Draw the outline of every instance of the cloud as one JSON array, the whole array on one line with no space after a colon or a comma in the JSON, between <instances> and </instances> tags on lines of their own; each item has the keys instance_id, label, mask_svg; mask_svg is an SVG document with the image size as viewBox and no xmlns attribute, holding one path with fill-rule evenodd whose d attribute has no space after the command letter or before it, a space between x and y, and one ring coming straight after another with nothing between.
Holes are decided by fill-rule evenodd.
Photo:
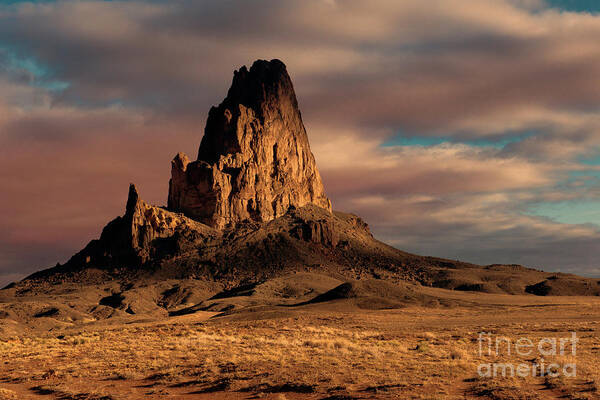
<instances>
[{"instance_id":1,"label":"cloud","mask_svg":"<svg viewBox=\"0 0 600 400\"><path fill-rule=\"evenodd\" d=\"M476 147L459 144L407 147L399 146L382 148L375 139L362 139L358 133L346 131L328 135L338 139L313 142L313 148L326 186L336 209L350 211L362 216L370 223L376 236L397 247L412 252L473 261L481 264L504 263L519 263L549 270L558 270L597 275L595 254L600 250L600 233L597 226L558 223L547 218L529 215L530 206L544 202L573 201L588 197L597 199L599 186L583 188L572 186L557 191L556 183L562 181L567 170L581 169L577 164L556 164L517 156L505 157L502 149ZM340 148L348 150L340 154Z\"/></svg>"},{"instance_id":2,"label":"cloud","mask_svg":"<svg viewBox=\"0 0 600 400\"><path fill-rule=\"evenodd\" d=\"M348 195L358 193L366 194L376 192L401 195L408 194L442 194L462 192L480 193L522 189L532 190L538 187L550 185L554 182L553 175L557 173L553 167L546 164L532 163L524 159L498 157L493 150L461 145L442 144L437 146L423 147L406 147L402 146L382 148L378 147L353 150L336 159L336 150L345 147L332 145L333 155L328 154L326 149L316 148L317 154L322 153L318 158L326 160L320 164L323 171L327 171L328 190L339 195ZM354 146L363 144L353 140Z\"/></svg>"},{"instance_id":3,"label":"cloud","mask_svg":"<svg viewBox=\"0 0 600 400\"><path fill-rule=\"evenodd\" d=\"M525 3L484 0L460 6L448 1L382 1L281 1L263 0L257 3L210 1L203 2L173 1L167 5L153 2L63 2L21 6L1 16L0 36L17 48L32 54L44 65L52 66L57 78L71 83L60 101L110 102L116 99L162 110L196 112L206 107L225 90L230 78L230 68L260 58L280 57L286 61L305 100L306 112L322 120L433 132L482 134L468 122L476 119L496 133L504 131L514 113L522 114L529 109L574 110L596 107L599 99L599 53L595 41L600 32L598 17L584 14L568 14L538 8L534 13Z\"/></svg>"},{"instance_id":4,"label":"cloud","mask_svg":"<svg viewBox=\"0 0 600 400\"><path fill-rule=\"evenodd\" d=\"M3 229L0 235L0 271L25 273L66 260L93 238L97 237L105 223L123 213L129 182L136 183L145 199L160 206L166 203L171 158L180 150L194 152L201 135L195 123L180 119L174 121L119 107L97 108L81 108L41 105L27 110L16 108L0 108L0 166L3 195L0 199L0 225Z\"/></svg>"},{"instance_id":5,"label":"cloud","mask_svg":"<svg viewBox=\"0 0 600 400\"><path fill-rule=\"evenodd\" d=\"M483 262L517 262L591 273L598 235L596 227L564 224L526 214L531 205L542 202L599 200L600 192L596 181L572 174L596 169L579 161L594 156L600 142L600 48L600 16L554 10L541 0L419 1L300 0L218 1L175 0L168 2L140 1L97 1L21 3L0 7L0 173L3 189L0 245L14 255L0 260L0 269L11 273L62 260L97 234L104 223L121 212L127 184L134 180L147 200L161 205L166 195L170 158L180 149L195 155L209 107L222 99L231 81L232 70L259 58L281 58L290 71L317 160L334 206L363 214L380 236L406 250ZM386 140L399 134L448 138L448 142L433 146L381 146ZM468 141L484 139L510 142L502 148L471 145Z\"/></svg>"}]
</instances>

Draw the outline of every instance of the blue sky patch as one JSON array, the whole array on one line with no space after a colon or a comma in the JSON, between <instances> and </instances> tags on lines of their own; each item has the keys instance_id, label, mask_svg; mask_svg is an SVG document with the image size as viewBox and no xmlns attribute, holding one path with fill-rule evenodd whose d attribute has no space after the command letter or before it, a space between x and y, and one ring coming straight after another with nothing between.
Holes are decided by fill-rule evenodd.
<instances>
[{"instance_id":1,"label":"blue sky patch","mask_svg":"<svg viewBox=\"0 0 600 400\"><path fill-rule=\"evenodd\" d=\"M519 142L535 135L535 132L524 132L522 133L515 133L501 137L470 139L464 140L451 136L423 136L409 135L401 133L394 137L389 139L382 144L381 147L404 146L414 146L429 147L445 143L458 144L464 144L477 147L490 147L499 149L503 149L506 145Z\"/></svg>"},{"instance_id":2,"label":"blue sky patch","mask_svg":"<svg viewBox=\"0 0 600 400\"><path fill-rule=\"evenodd\" d=\"M541 203L534 205L528 209L528 213L532 215L547 217L557 222L571 224L584 224L589 223L600 226L600 201L588 200L582 201L569 201L549 203Z\"/></svg>"},{"instance_id":3,"label":"blue sky patch","mask_svg":"<svg viewBox=\"0 0 600 400\"><path fill-rule=\"evenodd\" d=\"M547 4L554 8L558 8L565 11L582 12L596 13L600 12L600 1L596 0L546 0Z\"/></svg>"},{"instance_id":4,"label":"blue sky patch","mask_svg":"<svg viewBox=\"0 0 600 400\"><path fill-rule=\"evenodd\" d=\"M597 155L597 156L589 158L584 158L579 160L581 163L587 165L600 166L600 155Z\"/></svg>"},{"instance_id":5,"label":"blue sky patch","mask_svg":"<svg viewBox=\"0 0 600 400\"><path fill-rule=\"evenodd\" d=\"M69 87L69 83L64 81L58 80L52 78L52 71L47 67L36 61L34 58L21 55L9 46L0 44L0 71L4 70L11 74L20 75L27 75L29 80L28 84L32 86L42 88L46 90L54 92L59 91L63 91Z\"/></svg>"}]
</instances>

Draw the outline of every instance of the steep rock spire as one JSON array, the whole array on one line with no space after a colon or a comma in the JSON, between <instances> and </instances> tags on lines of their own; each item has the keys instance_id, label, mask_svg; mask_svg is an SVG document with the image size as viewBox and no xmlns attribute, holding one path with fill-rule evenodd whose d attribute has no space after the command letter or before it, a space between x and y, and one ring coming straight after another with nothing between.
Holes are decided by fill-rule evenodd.
<instances>
[{"instance_id":1,"label":"steep rock spire","mask_svg":"<svg viewBox=\"0 0 600 400\"><path fill-rule=\"evenodd\" d=\"M168 208L175 211L180 211L193 218L209 225L219 228L245 221L265 222L285 214L290 206L300 207L307 204L314 204L331 212L331 203L326 196L302 120L292 83L284 64L278 60L267 61L257 60L249 70L244 66L234 73L233 82L224 101L210 110L203 139L200 144L197 161L191 163L182 152L176 156L172 163L172 176L169 193Z\"/></svg>"}]
</instances>

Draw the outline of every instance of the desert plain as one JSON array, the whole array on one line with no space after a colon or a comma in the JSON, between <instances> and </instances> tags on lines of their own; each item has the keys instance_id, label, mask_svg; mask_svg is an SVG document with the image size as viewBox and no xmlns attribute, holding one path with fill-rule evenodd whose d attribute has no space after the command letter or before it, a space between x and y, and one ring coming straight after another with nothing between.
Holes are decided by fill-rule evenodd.
<instances>
[{"instance_id":1,"label":"desert plain","mask_svg":"<svg viewBox=\"0 0 600 400\"><path fill-rule=\"evenodd\" d=\"M404 306L385 309L371 291L321 302L302 301L307 292L311 296L336 284L333 279L312 274L295 274L240 293L213 297L212 311L197 310L182 303L171 309L168 316L153 312L133 314L101 305L96 318L75 311L85 306L85 296L68 294L75 289L34 297L21 296L17 303L10 289L0 291L1 332L0 399L133 399L150 398L191 399L594 399L599 397L600 383L600 301L597 297L513 295L458 291L417 286L405 288L413 294ZM492 363L539 364L542 359L547 364L576 364L576 376L503 376L481 377L479 365ZM576 355L568 345L564 355L541 356L536 347L530 356L519 356L513 346L519 339L527 339L536 344L541 340L571 337L574 331L577 336ZM495 352L480 351L480 332L486 332L492 337L510 340L513 345L510 355L505 341ZM85 289L90 301L111 288L91 286ZM24 309L40 311L28 320L18 320ZM109 318L100 318L109 308L114 313ZM140 291L150 288L140 284Z\"/></svg>"}]
</instances>

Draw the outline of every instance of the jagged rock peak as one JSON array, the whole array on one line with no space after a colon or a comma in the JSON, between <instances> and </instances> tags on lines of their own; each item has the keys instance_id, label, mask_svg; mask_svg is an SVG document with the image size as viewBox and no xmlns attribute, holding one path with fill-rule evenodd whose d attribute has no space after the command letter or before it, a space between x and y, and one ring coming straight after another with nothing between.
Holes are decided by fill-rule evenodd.
<instances>
[{"instance_id":1,"label":"jagged rock peak","mask_svg":"<svg viewBox=\"0 0 600 400\"><path fill-rule=\"evenodd\" d=\"M125 216L129 217L133 216L140 201L140 197L136 187L134 183L130 183L128 195L128 200L127 200Z\"/></svg>"},{"instance_id":2,"label":"jagged rock peak","mask_svg":"<svg viewBox=\"0 0 600 400\"><path fill-rule=\"evenodd\" d=\"M235 72L232 84L224 101L217 107L212 107L209 114L204 135L199 148L198 159L212 163L216 162L221 155L241 151L244 144L250 144L240 142L235 122L239 121L241 114L251 112L254 118L263 125L268 121L278 118L302 125L300 114L293 86L284 64L278 60L266 61L257 59L249 70L244 66ZM307 137L303 126L295 126L295 135Z\"/></svg>"},{"instance_id":3,"label":"jagged rock peak","mask_svg":"<svg viewBox=\"0 0 600 400\"><path fill-rule=\"evenodd\" d=\"M171 238L177 232L193 231L208 235L212 233L212 229L180 214L170 212L162 208L149 205L140 196L135 185L130 183L125 214L114 219L104 228L99 239L93 241L84 249L70 260L68 264L77 265L87 264L105 266L114 264L125 263L131 265L140 265L152 259L151 248L156 239Z\"/></svg>"},{"instance_id":4,"label":"jagged rock peak","mask_svg":"<svg viewBox=\"0 0 600 400\"><path fill-rule=\"evenodd\" d=\"M217 228L234 225L247 220L262 222L269 221L286 213L290 206L300 207L307 204L313 204L331 212L331 203L326 196L302 120L293 86L284 64L278 60L257 60L248 71L245 66L236 71L227 96L219 106L211 108L202 140L199 149L197 161L192 162L181 152L173 159L168 204L169 209L182 212L190 217Z\"/></svg>"}]
</instances>

